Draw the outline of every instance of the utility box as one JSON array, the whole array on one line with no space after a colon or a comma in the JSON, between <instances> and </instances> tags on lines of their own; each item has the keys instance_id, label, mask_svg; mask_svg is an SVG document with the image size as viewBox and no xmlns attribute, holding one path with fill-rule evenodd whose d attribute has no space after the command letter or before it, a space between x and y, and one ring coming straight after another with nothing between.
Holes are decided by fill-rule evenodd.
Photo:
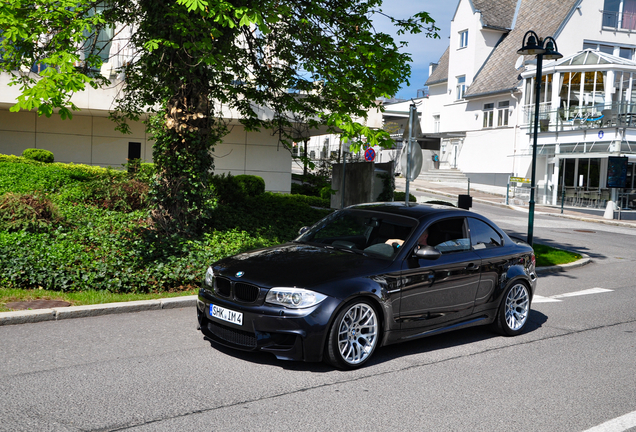
<instances>
[{"instance_id":1,"label":"utility box","mask_svg":"<svg viewBox=\"0 0 636 432\"><path fill-rule=\"evenodd\" d=\"M472 197L469 195L458 195L458 207L464 209L469 210L472 206Z\"/></svg>"}]
</instances>

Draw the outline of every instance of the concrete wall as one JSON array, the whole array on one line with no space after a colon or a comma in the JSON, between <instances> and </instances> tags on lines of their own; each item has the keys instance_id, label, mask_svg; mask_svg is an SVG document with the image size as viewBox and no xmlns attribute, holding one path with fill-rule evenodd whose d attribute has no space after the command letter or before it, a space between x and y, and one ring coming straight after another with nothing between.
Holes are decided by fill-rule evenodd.
<instances>
[{"instance_id":1,"label":"concrete wall","mask_svg":"<svg viewBox=\"0 0 636 432\"><path fill-rule=\"evenodd\" d=\"M142 160L152 162L152 142L146 133L144 124L140 122L131 124L132 135L124 135L114 130L115 124L105 117L75 114L71 120L61 120L59 116L39 117L33 112L23 112L13 113L0 108L0 153L5 154L21 155L26 148L41 148L53 152L56 161L66 163L70 162L118 168L127 162L129 142L141 142ZM249 174L261 176L265 181L267 191L289 193L291 189L291 156L288 150L278 144L278 138L267 131L261 133L253 132L246 132L242 126L236 125L222 142L214 147L215 173Z\"/></svg>"},{"instance_id":2,"label":"concrete wall","mask_svg":"<svg viewBox=\"0 0 636 432\"><path fill-rule=\"evenodd\" d=\"M374 187L375 163L363 162L351 163L349 162L345 164L344 173L345 173L344 202L344 207L356 204L370 202L374 201L373 196ZM331 198L331 207L338 209L342 207L342 186L343 164L334 164L332 171L332 181L331 188L337 191Z\"/></svg>"},{"instance_id":3,"label":"concrete wall","mask_svg":"<svg viewBox=\"0 0 636 432\"><path fill-rule=\"evenodd\" d=\"M241 125L236 125L231 128L230 133L223 138L222 142L214 147L215 174L230 173L234 175L246 174L261 176L265 181L267 191L287 193L291 192L291 154L283 145L278 143L278 135L272 135L270 131L265 130L261 132L246 132Z\"/></svg>"},{"instance_id":4,"label":"concrete wall","mask_svg":"<svg viewBox=\"0 0 636 432\"><path fill-rule=\"evenodd\" d=\"M102 166L110 166L118 168L127 161L129 142L141 142L142 159L148 161L152 160L152 143L145 132L145 126L141 123L131 124L132 135L125 135L115 131L115 124L105 117L75 114L72 119L62 120L56 115L49 118L45 117L38 117L35 112L22 112L14 113L0 108L0 153L7 154L21 155L26 148L41 148L53 152L56 161L66 163L70 162Z\"/></svg>"}]
</instances>

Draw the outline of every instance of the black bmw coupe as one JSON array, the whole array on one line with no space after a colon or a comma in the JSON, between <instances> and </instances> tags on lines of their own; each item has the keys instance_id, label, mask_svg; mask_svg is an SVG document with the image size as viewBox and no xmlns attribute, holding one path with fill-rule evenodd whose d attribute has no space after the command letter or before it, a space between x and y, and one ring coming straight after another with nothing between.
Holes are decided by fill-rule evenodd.
<instances>
[{"instance_id":1,"label":"black bmw coupe","mask_svg":"<svg viewBox=\"0 0 636 432\"><path fill-rule=\"evenodd\" d=\"M473 212L437 205L394 203L372 203L350 207L334 212L311 227L301 229L300 235L293 242L239 254L216 262L209 267L198 297L197 315L202 333L216 343L241 350L270 352L280 359L312 361L326 360L340 369L359 368L369 360L377 347L471 326L491 324L502 334L512 336L521 333L526 325L536 284L534 249L521 240L514 240L489 220Z\"/></svg>"}]
</instances>

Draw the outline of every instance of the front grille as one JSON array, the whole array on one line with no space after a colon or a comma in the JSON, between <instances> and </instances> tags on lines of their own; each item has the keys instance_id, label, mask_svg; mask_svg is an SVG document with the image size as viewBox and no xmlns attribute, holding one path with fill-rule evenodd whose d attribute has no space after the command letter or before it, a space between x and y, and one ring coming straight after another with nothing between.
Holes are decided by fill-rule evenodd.
<instances>
[{"instance_id":1,"label":"front grille","mask_svg":"<svg viewBox=\"0 0 636 432\"><path fill-rule=\"evenodd\" d=\"M257 286L252 285L243 283L235 283L234 288L234 292L236 299L241 301L248 302L254 302L258 297L260 290Z\"/></svg>"},{"instance_id":2,"label":"front grille","mask_svg":"<svg viewBox=\"0 0 636 432\"><path fill-rule=\"evenodd\" d=\"M231 284L230 280L224 278L216 277L215 280L216 292L221 295L226 297L230 296L231 290Z\"/></svg>"},{"instance_id":3,"label":"front grille","mask_svg":"<svg viewBox=\"0 0 636 432\"><path fill-rule=\"evenodd\" d=\"M256 348L256 344L257 340L254 334L249 332L239 330L231 328L212 322L208 322L208 328L211 333L220 339L233 344L249 348Z\"/></svg>"}]
</instances>

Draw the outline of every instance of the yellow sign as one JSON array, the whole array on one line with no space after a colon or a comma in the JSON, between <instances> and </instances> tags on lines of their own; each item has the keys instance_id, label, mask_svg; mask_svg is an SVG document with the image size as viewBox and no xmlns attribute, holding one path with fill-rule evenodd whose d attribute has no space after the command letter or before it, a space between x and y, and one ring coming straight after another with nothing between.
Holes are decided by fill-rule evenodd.
<instances>
[{"instance_id":1,"label":"yellow sign","mask_svg":"<svg viewBox=\"0 0 636 432\"><path fill-rule=\"evenodd\" d=\"M531 181L530 179L519 177L510 177L510 182L526 183L530 183Z\"/></svg>"}]
</instances>

